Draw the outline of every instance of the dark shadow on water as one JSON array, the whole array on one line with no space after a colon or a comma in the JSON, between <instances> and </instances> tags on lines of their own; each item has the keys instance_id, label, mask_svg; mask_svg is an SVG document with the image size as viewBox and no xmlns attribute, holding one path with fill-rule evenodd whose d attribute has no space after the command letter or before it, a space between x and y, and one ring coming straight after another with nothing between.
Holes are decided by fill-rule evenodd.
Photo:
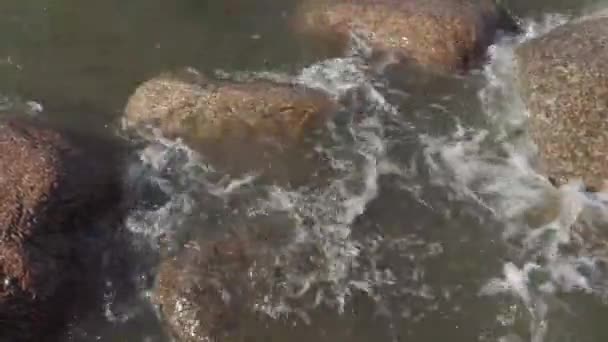
<instances>
[{"instance_id":1,"label":"dark shadow on water","mask_svg":"<svg viewBox=\"0 0 608 342\"><path fill-rule=\"evenodd\" d=\"M77 308L57 341L69 342L88 341L139 341L146 337L150 337L150 341L165 341L165 336L154 309L145 296L145 290L151 288L154 280L153 273L158 261L158 252L146 241L141 241L141 237L128 230L124 225L127 215L135 210L152 208L164 203L167 199L162 193L153 187L142 187L134 188L127 176L127 171L131 161L134 147L127 145L126 141L119 138L93 139L89 136L83 136L82 132L71 132L75 139L82 144L87 144L88 150L100 156L112 154L116 156L113 160L116 164L107 166L117 170L121 189L121 197L113 203L113 212L108 213L107 217L97 221L93 229L84 232L79 236L81 255L90 255L93 259L83 265L94 265L85 270L78 297L66 298L67 301L75 301Z\"/></svg>"}]
</instances>

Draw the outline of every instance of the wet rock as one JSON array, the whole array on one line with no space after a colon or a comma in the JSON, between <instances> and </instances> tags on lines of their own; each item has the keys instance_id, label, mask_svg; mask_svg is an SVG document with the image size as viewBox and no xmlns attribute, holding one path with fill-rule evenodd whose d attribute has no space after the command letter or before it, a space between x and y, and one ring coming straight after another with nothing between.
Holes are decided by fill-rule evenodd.
<instances>
[{"instance_id":1,"label":"wet rock","mask_svg":"<svg viewBox=\"0 0 608 342\"><path fill-rule=\"evenodd\" d=\"M162 263L157 276L157 283L153 300L159 307L163 317L171 333L181 342L220 340L227 337L238 326L239 322L249 311L256 285L256 279L264 279L270 275L260 276L255 273L255 261L261 254L248 240L232 237L213 240L189 242L180 254Z\"/></svg>"},{"instance_id":2,"label":"wet rock","mask_svg":"<svg viewBox=\"0 0 608 342\"><path fill-rule=\"evenodd\" d=\"M517 26L514 20L492 0L340 0L336 1L318 0L304 0L296 16L295 25L297 30L317 36L326 37L341 36L344 47L348 42L350 32L365 36L376 49L395 52L400 56L424 66L445 71L464 70L477 65L482 61L487 47L492 41L498 29L516 30Z\"/></svg>"},{"instance_id":3,"label":"wet rock","mask_svg":"<svg viewBox=\"0 0 608 342\"><path fill-rule=\"evenodd\" d=\"M580 177L589 188L601 188L602 182L608 178L608 122L606 118L608 114L608 17L599 13L597 15L577 20L556 28L545 35L529 41L521 45L516 52L518 64L518 81L521 93L530 112L530 133L538 146L541 158L542 169L557 186Z\"/></svg>"},{"instance_id":4,"label":"wet rock","mask_svg":"<svg viewBox=\"0 0 608 342\"><path fill-rule=\"evenodd\" d=\"M0 122L0 341L38 341L44 336L45 340L51 339L50 334L60 328L75 300L75 282L82 274L77 271L88 259L88 255L80 254L76 236L78 231L86 231L91 220L99 217L103 211L118 200L118 184L107 167L100 167L97 160L88 156L60 133L28 123L12 120Z\"/></svg>"},{"instance_id":5,"label":"wet rock","mask_svg":"<svg viewBox=\"0 0 608 342\"><path fill-rule=\"evenodd\" d=\"M255 81L247 83L214 82L205 79L194 72L189 73L165 74L143 83L130 98L125 111L126 122L131 125L148 123L155 124L168 136L184 136L203 141L255 138L264 139L273 138L292 139L301 137L307 130L320 126L336 108L334 103L320 92L302 87L274 83L266 81Z\"/></svg>"},{"instance_id":6,"label":"wet rock","mask_svg":"<svg viewBox=\"0 0 608 342\"><path fill-rule=\"evenodd\" d=\"M125 121L128 127L149 126L160 129L164 136L183 138L189 146L203 153L217 166L232 174L241 174L256 171L274 181L286 183L301 183L317 174L323 158L312 149L314 135L337 109L337 104L323 93L300 86L261 81L238 83L208 80L191 71L173 74L164 74L141 85L130 98L125 111Z\"/></svg>"}]
</instances>

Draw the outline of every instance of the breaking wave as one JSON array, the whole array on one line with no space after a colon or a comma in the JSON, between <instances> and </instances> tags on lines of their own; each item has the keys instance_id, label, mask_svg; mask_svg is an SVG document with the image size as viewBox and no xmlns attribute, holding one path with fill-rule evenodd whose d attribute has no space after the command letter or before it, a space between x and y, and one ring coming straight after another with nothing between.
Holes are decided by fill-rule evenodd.
<instances>
[{"instance_id":1,"label":"breaking wave","mask_svg":"<svg viewBox=\"0 0 608 342\"><path fill-rule=\"evenodd\" d=\"M599 303L606 294L605 256L597 244L603 245L597 226L605 225L608 212L602 195L585 193L581 183L576 181L556 189L535 170L535 147L523 133L528 114L520 98L513 78L515 65L513 51L518 44L542 34L568 20L565 16L547 16L542 23L528 22L526 31L522 36L505 39L490 48L491 61L485 68L486 85L479 94L486 113L494 124L494 131L458 126L450 137L432 137L421 134L421 141L426 146L424 154L432 175L433 182L449 189L458 199L473 202L499 221L492 229L498 228L504 244L508 248L502 270L481 287L479 294L503 300L509 298L497 320L509 330L499 341L552 341L569 336L567 327L572 328L572 302L562 298L567 294L594 296Z\"/></svg>"},{"instance_id":2,"label":"breaking wave","mask_svg":"<svg viewBox=\"0 0 608 342\"><path fill-rule=\"evenodd\" d=\"M527 22L525 33L518 37L505 37L490 49L490 62L483 71L484 85L478 94L488 126L465 124L467 112L455 112L436 101L428 105L433 111L451 115L447 135L424 128L430 117L388 100L393 92L405 93L409 89L393 89L369 70L357 51L367 51L358 41L351 56L323 61L307 67L297 76L268 73L216 73L219 78L242 80L261 78L288 83L299 83L325 92L345 106L328 124L315 149L324 156L332 171L325 182L297 187L270 184L254 173L234 177L221 173L205 157L178 140L167 139L157 132L142 141L128 172L127 185L135 203L125 225L135 237L134 243L147 253L162 254L165 246L174 251L194 236L210 234L242 222L280 216L278 229L289 231L290 240L273 247L274 263L284 271L281 284L272 284L272 292L260 294L251 309L275 319L294 315L308 324L315 324L309 313L323 306L344 314L351 298L361 293L374 302L377 315L388 318L392 338L416 333L428 316L457 320L466 317L476 330L475 338L485 341L550 341L572 325L569 308L572 302L562 298L564 294L606 297L608 288L603 266L607 262L598 245L604 239L596 227L606 222L605 197L584 193L577 182L556 189L535 170L535 147L522 130L528 116L513 79L515 46L568 20L561 16L547 16L543 22ZM106 316L115 321L122 321L109 304ZM448 93L439 99L447 103L454 100Z\"/></svg>"}]
</instances>

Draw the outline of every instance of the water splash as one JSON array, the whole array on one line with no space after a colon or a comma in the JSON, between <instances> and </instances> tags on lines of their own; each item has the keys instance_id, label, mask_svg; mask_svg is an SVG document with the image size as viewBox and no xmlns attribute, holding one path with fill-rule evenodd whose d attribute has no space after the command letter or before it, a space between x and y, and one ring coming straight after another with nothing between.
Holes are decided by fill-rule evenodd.
<instances>
[{"instance_id":1,"label":"water splash","mask_svg":"<svg viewBox=\"0 0 608 342\"><path fill-rule=\"evenodd\" d=\"M359 66L357 58L345 58L321 62L303 70L295 80L309 87L322 90L339 100L355 89L365 98L366 107L355 116L349 119L346 126L334 123L329 124L332 141L331 145L319 146L331 162L337 176L326 187L319 189L300 189L293 191L277 187L269 189L269 200L261 203L260 211L266 214L275 212L286 213L295 224L295 238L284 250L282 256L284 264L296 266L311 255L305 255L311 250L316 252L314 267L288 274L285 286L293 297L302 297L311 291L315 291L313 307L323 304L334 306L341 312L353 290L369 291L383 282L393 282L389 273L384 278L377 274L373 278L368 274L358 279L355 271L359 265L363 243L352 238L352 223L365 212L367 206L378 194L379 165L386 159L386 152L383 121L396 111L371 84ZM267 297L255 308L275 317L291 310L283 298L274 299Z\"/></svg>"},{"instance_id":2,"label":"water splash","mask_svg":"<svg viewBox=\"0 0 608 342\"><path fill-rule=\"evenodd\" d=\"M430 185L448 191L449 203L470 201L485 214L489 213L495 220L485 228L496 231L509 250L504 264L480 290L479 294L497 300L507 297L507 313L497 318L501 325L516 326L518 319L503 319L508 313L525 311L531 342L543 342L551 323L551 311L560 310L553 299L563 292L605 293L606 279L595 265L603 258L587 244L589 229L579 231L574 228L590 211L598 221L605 217L602 197L591 198L574 184L556 190L534 168L534 148L526 136L517 133L525 123L527 115L513 79L513 49L518 44L564 22L566 18L549 15L544 23L529 23L525 34L516 38L506 38L490 49L492 62L483 70L488 82L479 95L493 127L482 130L457 124L452 135L438 137L425 134L404 137L404 130L411 134L414 125L383 97L382 84L371 76L358 49L354 47L351 56L323 61L310 66L294 77L287 75L256 73L224 74L225 78L245 81L260 78L303 85L323 91L348 107L328 123L326 134L316 147L326 158L334 172L326 182L294 189L284 186L267 186L251 174L235 179L219 173L200 155L178 141L168 140L159 135L148 138L133 164L129 179L134 194L154 193L158 200L134 209L126 226L158 249L158 240L176 240L185 231L224 227L214 219L242 215L242 221L277 216L289 218L283 229L293 231L290 240L273 250L274 266L282 270L282 280L267 293L261 294L252 308L274 318L293 315L310 324L309 311L322 306L329 306L341 313L354 293L365 293L378 304L377 312L411 322L422 321L424 314L410 301L389 302L396 298L413 298L424 301L428 311L439 311L439 301L453 295L452 288L437 288L426 280L425 260L442 255L450 240L432 243L415 235L385 238L373 233L356 235L353 228L381 191L380 180L383 175L393 175L411 187L412 193L428 190L420 178L420 168L429 173ZM420 144L421 163L409 159L405 162L391 148L396 139L411 139ZM378 262L387 250L398 252L399 268L379 267ZM523 341L528 339L513 329L500 341ZM436 214L444 209L443 204L427 200L429 210ZM389 130L393 123L400 127L394 138ZM572 247L568 254L561 249L564 245Z\"/></svg>"},{"instance_id":3,"label":"water splash","mask_svg":"<svg viewBox=\"0 0 608 342\"><path fill-rule=\"evenodd\" d=\"M507 38L490 48L491 61L483 70L488 83L480 93L480 98L490 119L496 126L498 132L458 126L450 137L433 137L421 135L425 157L434 184L446 187L459 199L474 202L499 220L504 241L511 249L500 276L490 280L479 292L485 296L509 296L527 312L530 342L545 341L552 323L552 313L565 310L563 304L557 305L557 297L562 293L583 293L599 295L605 292L605 276L596 264L605 257L590 245L598 236L592 224L581 223L593 212L593 224L605 224L606 208L604 202L583 192L581 182L573 182L558 189L553 188L546 179L535 171L536 151L531 141L521 131L527 120L528 114L518 92L516 81L513 76L515 72L514 49L520 44L566 22L568 18L557 15L548 15L542 23L527 22L525 34L515 38ZM514 332L501 339L506 340L522 340L527 338Z\"/></svg>"},{"instance_id":4,"label":"water splash","mask_svg":"<svg viewBox=\"0 0 608 342\"><path fill-rule=\"evenodd\" d=\"M522 24L525 31L519 36L503 36L499 42L490 46L488 52L490 62L484 66L484 74L487 84L480 92L479 96L485 111L492 121L496 123L498 128L503 130L501 134L508 134L514 129L520 128L528 118L528 113L518 92L514 71L516 67L514 51L517 45L544 34L556 27L565 23L571 18L560 14L546 14L541 21L525 20Z\"/></svg>"},{"instance_id":5,"label":"water splash","mask_svg":"<svg viewBox=\"0 0 608 342\"><path fill-rule=\"evenodd\" d=\"M38 102L31 100L25 100L15 96L10 96L0 95L0 114L7 113L11 115L20 114L29 116L34 117L44 112L44 108L42 104Z\"/></svg>"},{"instance_id":6,"label":"water splash","mask_svg":"<svg viewBox=\"0 0 608 342\"><path fill-rule=\"evenodd\" d=\"M165 139L158 130L152 130L154 139L141 149L127 172L127 186L135 201L144 200L143 207L134 209L126 221L126 227L132 232L142 237L151 244L158 246L158 240L173 241L183 232L192 228L186 223L194 217L200 221L204 219L206 213L199 210L202 205L207 207L208 213L217 208L221 208L228 197L256 181L256 174L246 174L237 179L220 174L198 153L191 149L180 140Z\"/></svg>"}]
</instances>

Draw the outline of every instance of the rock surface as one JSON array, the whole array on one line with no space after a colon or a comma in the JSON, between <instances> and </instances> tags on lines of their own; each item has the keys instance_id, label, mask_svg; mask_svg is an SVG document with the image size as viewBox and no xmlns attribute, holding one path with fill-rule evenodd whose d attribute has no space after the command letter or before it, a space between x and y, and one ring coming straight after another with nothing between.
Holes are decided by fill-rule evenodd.
<instances>
[{"instance_id":1,"label":"rock surface","mask_svg":"<svg viewBox=\"0 0 608 342\"><path fill-rule=\"evenodd\" d=\"M545 35L526 42L517 49L518 75L519 88L530 113L530 132L539 148L543 171L559 185L580 177L588 187L598 189L608 177L608 16L598 14L557 27Z\"/></svg>"},{"instance_id":2,"label":"rock surface","mask_svg":"<svg viewBox=\"0 0 608 342\"><path fill-rule=\"evenodd\" d=\"M171 74L165 74L143 83L130 98L125 111L125 121L128 127L148 126L160 129L164 136L171 138L182 138L191 147L200 152L217 167L230 174L241 175L253 172L272 182L301 184L317 176L320 170L324 170L322 156L312 149L313 137L338 108L337 104L322 92L300 86L261 81L237 83L222 81L209 81L194 71Z\"/></svg>"},{"instance_id":3,"label":"rock surface","mask_svg":"<svg viewBox=\"0 0 608 342\"><path fill-rule=\"evenodd\" d=\"M183 251L175 257L167 260L161 264L157 277L157 284L153 300L159 307L165 321L173 335L181 342L210 341L221 340L237 327L241 318L250 312L256 284L255 262L259 254L248 241L230 237L212 241L189 242Z\"/></svg>"},{"instance_id":4,"label":"rock surface","mask_svg":"<svg viewBox=\"0 0 608 342\"><path fill-rule=\"evenodd\" d=\"M78 243L74 237L75 232L87 229L87 224L118 198L118 183L91 158L58 132L28 123L12 120L0 122L0 341L38 341L43 335L46 340L51 338L49 334L60 327L75 300L74 281L79 278L77 270L87 257L78 253Z\"/></svg>"},{"instance_id":5,"label":"rock surface","mask_svg":"<svg viewBox=\"0 0 608 342\"><path fill-rule=\"evenodd\" d=\"M444 71L466 70L479 64L483 59L487 47L492 41L498 29L516 30L517 24L492 0L304 0L295 17L295 26L297 30L317 36L342 36L343 45L347 44L350 31L365 36L375 48L392 51L423 66Z\"/></svg>"},{"instance_id":6,"label":"rock surface","mask_svg":"<svg viewBox=\"0 0 608 342\"><path fill-rule=\"evenodd\" d=\"M247 139L247 137L292 139L300 137L306 130L323 123L329 114L336 109L335 104L322 93L307 88L262 81L254 81L249 83L212 82L204 79L196 73L181 73L177 74L165 74L143 83L130 98L125 110L126 122L131 125L144 124L155 124L168 136L184 136L199 140L208 140Z\"/></svg>"}]
</instances>

